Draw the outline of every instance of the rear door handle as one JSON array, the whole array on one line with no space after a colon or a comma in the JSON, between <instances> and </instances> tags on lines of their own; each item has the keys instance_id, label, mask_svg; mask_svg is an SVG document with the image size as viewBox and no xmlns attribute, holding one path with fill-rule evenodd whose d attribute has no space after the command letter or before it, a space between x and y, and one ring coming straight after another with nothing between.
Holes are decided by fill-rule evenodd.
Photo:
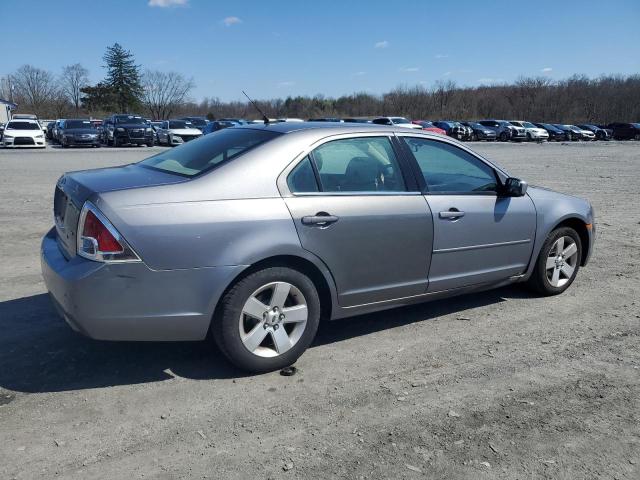
<instances>
[{"instance_id":1,"label":"rear door handle","mask_svg":"<svg viewBox=\"0 0 640 480\"><path fill-rule=\"evenodd\" d=\"M450 219L452 220L460 218L464 216L465 212L460 211L456 209L450 209L449 211L445 211L439 212L439 217L445 219Z\"/></svg>"},{"instance_id":2,"label":"rear door handle","mask_svg":"<svg viewBox=\"0 0 640 480\"><path fill-rule=\"evenodd\" d=\"M315 215L311 216L306 216L302 217L302 224L310 226L321 226L319 227L327 226L338 221L339 217L328 214L324 212L320 212Z\"/></svg>"}]
</instances>

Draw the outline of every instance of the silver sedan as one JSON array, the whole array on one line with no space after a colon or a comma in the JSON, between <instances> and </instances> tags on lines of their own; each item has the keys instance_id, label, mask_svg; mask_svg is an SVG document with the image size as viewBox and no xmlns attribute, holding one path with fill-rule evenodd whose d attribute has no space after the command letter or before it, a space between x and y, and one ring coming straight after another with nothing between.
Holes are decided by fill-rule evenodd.
<instances>
[{"instance_id":1,"label":"silver sedan","mask_svg":"<svg viewBox=\"0 0 640 480\"><path fill-rule=\"evenodd\" d=\"M526 184L457 141L418 130L363 124L278 123L225 129L131 165L63 174L55 188L54 213L55 226L44 237L41 251L43 276L57 309L72 328L98 340L204 340L209 334L228 358L240 368L260 373L293 364L313 341L319 322L521 282L545 296L566 291L592 252L595 232L592 206L584 200Z\"/></svg>"}]
</instances>

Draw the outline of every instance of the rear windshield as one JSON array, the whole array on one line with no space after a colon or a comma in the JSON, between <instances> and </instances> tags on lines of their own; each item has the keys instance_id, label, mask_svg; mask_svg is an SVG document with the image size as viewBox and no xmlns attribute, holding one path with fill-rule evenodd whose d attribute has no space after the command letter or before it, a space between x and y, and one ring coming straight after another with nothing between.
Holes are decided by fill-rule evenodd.
<instances>
[{"instance_id":1,"label":"rear windshield","mask_svg":"<svg viewBox=\"0 0 640 480\"><path fill-rule=\"evenodd\" d=\"M208 123L203 119L195 117L192 117L184 119L194 125L200 126L204 126Z\"/></svg>"},{"instance_id":2,"label":"rear windshield","mask_svg":"<svg viewBox=\"0 0 640 480\"><path fill-rule=\"evenodd\" d=\"M169 124L169 128L172 129L182 129L193 128L193 125L189 122L181 120L178 120L174 121L170 121Z\"/></svg>"},{"instance_id":3,"label":"rear windshield","mask_svg":"<svg viewBox=\"0 0 640 480\"><path fill-rule=\"evenodd\" d=\"M36 123L23 121L12 121L7 124L7 125L6 129L23 130L40 130L40 126Z\"/></svg>"},{"instance_id":4,"label":"rear windshield","mask_svg":"<svg viewBox=\"0 0 640 480\"><path fill-rule=\"evenodd\" d=\"M166 151L142 161L139 165L150 168L189 177L199 175L239 156L253 148L282 134L276 132L248 129L224 129Z\"/></svg>"}]
</instances>

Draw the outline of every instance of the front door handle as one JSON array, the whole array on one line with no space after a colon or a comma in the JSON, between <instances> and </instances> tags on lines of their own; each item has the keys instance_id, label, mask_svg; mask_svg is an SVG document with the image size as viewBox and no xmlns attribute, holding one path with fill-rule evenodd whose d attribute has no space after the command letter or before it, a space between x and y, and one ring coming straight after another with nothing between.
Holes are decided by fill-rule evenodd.
<instances>
[{"instance_id":1,"label":"front door handle","mask_svg":"<svg viewBox=\"0 0 640 480\"><path fill-rule=\"evenodd\" d=\"M324 227L336 222L339 220L339 217L329 214L325 212L319 212L315 215L311 216L306 216L302 217L302 224L310 226L317 226Z\"/></svg>"},{"instance_id":2,"label":"front door handle","mask_svg":"<svg viewBox=\"0 0 640 480\"><path fill-rule=\"evenodd\" d=\"M454 220L463 217L466 213L458 210L458 209L453 208L448 211L445 211L439 212L439 217L443 219L447 219Z\"/></svg>"}]
</instances>

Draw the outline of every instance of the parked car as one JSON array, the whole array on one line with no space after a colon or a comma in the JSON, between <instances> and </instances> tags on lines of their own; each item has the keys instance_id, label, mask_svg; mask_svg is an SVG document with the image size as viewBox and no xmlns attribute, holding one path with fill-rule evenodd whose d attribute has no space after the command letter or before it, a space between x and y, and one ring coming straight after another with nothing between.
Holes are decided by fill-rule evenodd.
<instances>
[{"instance_id":1,"label":"parked car","mask_svg":"<svg viewBox=\"0 0 640 480\"><path fill-rule=\"evenodd\" d=\"M471 128L472 131L470 140L475 141L494 141L498 138L495 131L476 122L465 121L460 123L465 126Z\"/></svg>"},{"instance_id":2,"label":"parked car","mask_svg":"<svg viewBox=\"0 0 640 480\"><path fill-rule=\"evenodd\" d=\"M471 129L463 125L459 122L455 121L437 121L433 122L434 126L443 130L446 132L446 135L460 140L469 140L471 137Z\"/></svg>"},{"instance_id":3,"label":"parked car","mask_svg":"<svg viewBox=\"0 0 640 480\"><path fill-rule=\"evenodd\" d=\"M505 120L480 120L478 123L495 131L496 135L499 140L504 142L509 140L520 141L526 140L526 130L522 127L518 127Z\"/></svg>"},{"instance_id":4,"label":"parked car","mask_svg":"<svg viewBox=\"0 0 640 480\"><path fill-rule=\"evenodd\" d=\"M576 141L580 140L581 136L579 132L572 129L567 125L561 124L553 124L555 127L563 131L565 133L567 141Z\"/></svg>"},{"instance_id":5,"label":"parked car","mask_svg":"<svg viewBox=\"0 0 640 480\"><path fill-rule=\"evenodd\" d=\"M359 118L350 117L346 118L343 118L342 121L346 123L372 123L371 120L364 118Z\"/></svg>"},{"instance_id":6,"label":"parked car","mask_svg":"<svg viewBox=\"0 0 640 480\"><path fill-rule=\"evenodd\" d=\"M612 130L612 135L614 139L619 140L629 140L631 139L640 140L640 123L623 123L615 122L608 125L608 127Z\"/></svg>"},{"instance_id":7,"label":"parked car","mask_svg":"<svg viewBox=\"0 0 640 480\"><path fill-rule=\"evenodd\" d=\"M64 119L59 126L60 144L63 148L74 146L90 146L95 148L100 147L101 143L98 132L91 121L87 119Z\"/></svg>"},{"instance_id":8,"label":"parked car","mask_svg":"<svg viewBox=\"0 0 640 480\"><path fill-rule=\"evenodd\" d=\"M177 146L203 136L203 132L196 128L188 122L184 120L167 120L162 122L161 126L157 132L159 145Z\"/></svg>"},{"instance_id":9,"label":"parked car","mask_svg":"<svg viewBox=\"0 0 640 480\"><path fill-rule=\"evenodd\" d=\"M270 125L232 127L131 165L63 174L53 195L55 225L43 238L41 252L43 279L57 310L75 330L100 340L203 340L210 333L222 352L238 367L253 372L269 371L292 365L313 341L321 318L331 320L525 281L542 296L564 293L590 258L594 242L593 211L589 201L531 186L481 156L443 136L400 127L279 123ZM401 159L396 147L406 145Z\"/></svg>"},{"instance_id":10,"label":"parked car","mask_svg":"<svg viewBox=\"0 0 640 480\"><path fill-rule=\"evenodd\" d=\"M204 131L204 130L208 123L208 121L205 117L191 116L189 117L183 117L179 120L183 120L188 122L194 127L200 130L200 131Z\"/></svg>"},{"instance_id":11,"label":"parked car","mask_svg":"<svg viewBox=\"0 0 640 480\"><path fill-rule=\"evenodd\" d=\"M541 141L549 139L549 135L547 131L543 128L538 127L530 122L524 121L519 121L513 120L508 122L517 127L525 128L526 138L529 141Z\"/></svg>"},{"instance_id":12,"label":"parked car","mask_svg":"<svg viewBox=\"0 0 640 480\"><path fill-rule=\"evenodd\" d=\"M569 140L567 133L563 130L551 124L547 123L535 123L534 125L547 131L549 136L548 138L550 142L552 140L557 141L562 141Z\"/></svg>"},{"instance_id":13,"label":"parked car","mask_svg":"<svg viewBox=\"0 0 640 480\"><path fill-rule=\"evenodd\" d=\"M45 136L38 121L30 119L24 119L16 120L12 118L5 126L2 137L2 143L5 148L33 147L46 148Z\"/></svg>"},{"instance_id":14,"label":"parked car","mask_svg":"<svg viewBox=\"0 0 640 480\"><path fill-rule=\"evenodd\" d=\"M603 141L606 140L610 140L611 136L610 132L606 129L601 128L595 125L589 124L578 124L577 127L583 130L587 130L593 132L595 136L595 140Z\"/></svg>"},{"instance_id":15,"label":"parked car","mask_svg":"<svg viewBox=\"0 0 640 480\"><path fill-rule=\"evenodd\" d=\"M419 125L422 129L422 130L442 135L446 135L446 131L443 129L435 126L431 121L421 120L415 120L411 122L417 125Z\"/></svg>"},{"instance_id":16,"label":"parked car","mask_svg":"<svg viewBox=\"0 0 640 480\"><path fill-rule=\"evenodd\" d=\"M230 121L210 121L203 132L204 135L227 128L239 125L238 123Z\"/></svg>"},{"instance_id":17,"label":"parked car","mask_svg":"<svg viewBox=\"0 0 640 480\"><path fill-rule=\"evenodd\" d=\"M572 132L572 140L595 140L595 135L592 131L588 130L584 130L574 125L561 125Z\"/></svg>"},{"instance_id":18,"label":"parked car","mask_svg":"<svg viewBox=\"0 0 640 480\"><path fill-rule=\"evenodd\" d=\"M55 139L54 138L54 130L56 126L57 120L54 120L47 125L45 135L46 139L51 140Z\"/></svg>"},{"instance_id":19,"label":"parked car","mask_svg":"<svg viewBox=\"0 0 640 480\"><path fill-rule=\"evenodd\" d=\"M395 126L414 129L422 129L422 127L413 123L407 119L403 117L379 117L372 120L371 123L379 125L386 125Z\"/></svg>"},{"instance_id":20,"label":"parked car","mask_svg":"<svg viewBox=\"0 0 640 480\"><path fill-rule=\"evenodd\" d=\"M138 115L124 114L117 114L105 119L103 125L102 140L106 145L117 147L127 144L142 145L146 145L150 147L154 145L154 133L152 128L147 123L145 119Z\"/></svg>"},{"instance_id":21,"label":"parked car","mask_svg":"<svg viewBox=\"0 0 640 480\"><path fill-rule=\"evenodd\" d=\"M59 139L60 127L64 119L57 119L54 124L53 128L52 129L52 141L55 143L59 143Z\"/></svg>"}]
</instances>

